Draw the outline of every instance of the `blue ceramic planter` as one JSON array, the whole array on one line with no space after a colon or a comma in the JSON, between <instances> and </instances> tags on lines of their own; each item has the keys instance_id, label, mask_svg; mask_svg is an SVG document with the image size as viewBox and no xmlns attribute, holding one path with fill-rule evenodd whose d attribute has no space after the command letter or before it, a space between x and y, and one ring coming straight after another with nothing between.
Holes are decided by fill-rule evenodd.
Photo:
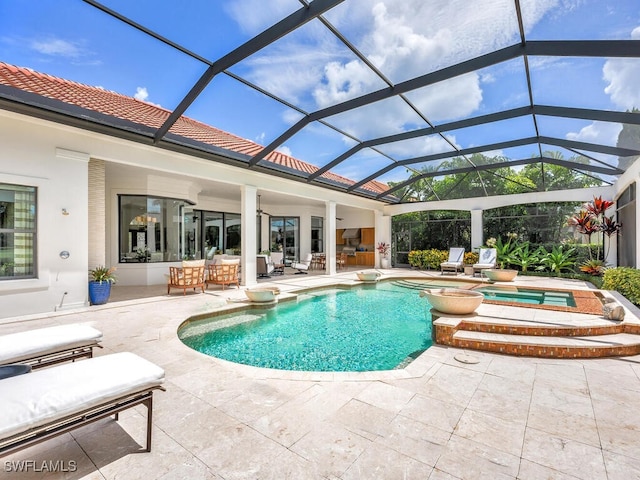
<instances>
[{"instance_id":1,"label":"blue ceramic planter","mask_svg":"<svg viewBox=\"0 0 640 480\"><path fill-rule=\"evenodd\" d=\"M101 282L93 281L89 281L89 297L91 305L99 305L107 303L110 295L111 286L111 282L107 282L105 281Z\"/></svg>"}]
</instances>

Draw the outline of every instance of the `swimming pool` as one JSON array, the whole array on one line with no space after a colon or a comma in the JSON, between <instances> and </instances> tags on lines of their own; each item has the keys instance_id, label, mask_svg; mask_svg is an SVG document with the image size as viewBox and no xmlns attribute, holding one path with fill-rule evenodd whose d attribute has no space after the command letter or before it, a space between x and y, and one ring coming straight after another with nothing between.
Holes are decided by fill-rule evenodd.
<instances>
[{"instance_id":1,"label":"swimming pool","mask_svg":"<svg viewBox=\"0 0 640 480\"><path fill-rule=\"evenodd\" d=\"M390 370L403 365L432 344L430 306L413 290L385 282L379 284L348 289L328 289L301 295L298 301L281 303L269 310L249 310L242 313L189 322L179 330L178 335L182 342L199 352L238 363L268 368L304 371L369 371Z\"/></svg>"}]
</instances>

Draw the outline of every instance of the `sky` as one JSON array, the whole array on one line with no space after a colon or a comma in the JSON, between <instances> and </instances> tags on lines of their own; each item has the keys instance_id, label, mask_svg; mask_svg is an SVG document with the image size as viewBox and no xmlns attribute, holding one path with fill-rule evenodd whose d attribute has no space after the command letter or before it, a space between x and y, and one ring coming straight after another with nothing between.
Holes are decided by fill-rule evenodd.
<instances>
[{"instance_id":1,"label":"sky","mask_svg":"<svg viewBox=\"0 0 640 480\"><path fill-rule=\"evenodd\" d=\"M80 0L1 0L0 5L0 61L114 91L173 110L208 66L127 26ZM346 0L323 15L391 82L398 83L520 42L514 0ZM230 71L304 111L311 112L387 87L386 83L337 39L319 20L315 20L231 67ZM190 0L183 2L163 0L103 0L103 4L208 60L214 62L302 6L297 0ZM640 59L604 58L529 57L534 104L623 111L640 106ZM523 58L519 58L406 93L406 97L433 125L529 105ZM521 0L526 40L640 40L640 0ZM361 141L429 126L407 102L395 97L325 119L348 135L314 122L279 146L278 150L321 167L357 143L349 135ZM300 112L245 86L226 74L216 75L185 115L263 145L270 143L303 116ZM367 149L332 170L357 181L395 161L463 148L493 143L536 134L530 117L448 132L446 138L435 136L383 145L375 151ZM622 125L610 123L540 117L541 135L614 145ZM405 167L396 167L379 179L383 181L399 181L408 176ZM526 158L539 152L534 146L510 149L508 156ZM596 158L615 166L615 159L599 154Z\"/></svg>"}]
</instances>

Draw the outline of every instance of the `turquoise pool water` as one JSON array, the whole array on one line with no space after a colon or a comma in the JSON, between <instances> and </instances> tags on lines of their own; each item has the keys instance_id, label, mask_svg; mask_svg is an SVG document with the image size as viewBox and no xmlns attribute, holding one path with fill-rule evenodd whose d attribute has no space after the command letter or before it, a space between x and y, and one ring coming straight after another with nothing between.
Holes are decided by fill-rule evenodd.
<instances>
[{"instance_id":1,"label":"turquoise pool water","mask_svg":"<svg viewBox=\"0 0 640 480\"><path fill-rule=\"evenodd\" d=\"M398 285L408 289L421 290L431 288L456 288L471 289L483 293L486 299L496 301L500 301L508 303L520 303L526 305L545 305L565 307L576 307L576 303L572 292L559 290L547 289L534 289L521 287L500 285L480 285L476 283L452 280L436 279L429 280L402 280L394 282Z\"/></svg>"},{"instance_id":2,"label":"turquoise pool water","mask_svg":"<svg viewBox=\"0 0 640 480\"><path fill-rule=\"evenodd\" d=\"M408 361L415 355L432 345L430 306L415 290L385 282L346 290L325 290L303 295L298 302L281 303L269 310L249 310L244 313L218 317L189 323L178 332L179 338L188 346L208 355L243 364L276 369L307 371L370 371L394 369Z\"/></svg>"},{"instance_id":3,"label":"turquoise pool water","mask_svg":"<svg viewBox=\"0 0 640 480\"><path fill-rule=\"evenodd\" d=\"M485 287L478 287L473 290L483 292L486 299L509 302L538 305L548 305L566 307L576 307L576 303L572 293L568 291L542 290L517 287L487 286Z\"/></svg>"}]
</instances>

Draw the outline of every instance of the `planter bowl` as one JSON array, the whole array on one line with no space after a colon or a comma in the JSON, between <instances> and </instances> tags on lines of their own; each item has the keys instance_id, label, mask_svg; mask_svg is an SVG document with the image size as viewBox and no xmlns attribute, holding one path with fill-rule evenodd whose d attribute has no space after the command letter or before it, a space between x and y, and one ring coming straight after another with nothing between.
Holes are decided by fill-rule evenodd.
<instances>
[{"instance_id":1,"label":"planter bowl","mask_svg":"<svg viewBox=\"0 0 640 480\"><path fill-rule=\"evenodd\" d=\"M420 296L426 298L433 308L443 313L458 315L463 315L473 313L480 305L485 297L482 293L473 291L449 288L441 289L428 289L420 292Z\"/></svg>"},{"instance_id":2,"label":"planter bowl","mask_svg":"<svg viewBox=\"0 0 640 480\"><path fill-rule=\"evenodd\" d=\"M359 280L366 283L373 283L377 282L378 278L380 277L380 273L376 272L357 272L356 274Z\"/></svg>"},{"instance_id":3,"label":"planter bowl","mask_svg":"<svg viewBox=\"0 0 640 480\"><path fill-rule=\"evenodd\" d=\"M490 281L499 282L508 282L512 281L516 278L518 271L510 269L485 269L481 271Z\"/></svg>"},{"instance_id":4,"label":"planter bowl","mask_svg":"<svg viewBox=\"0 0 640 480\"><path fill-rule=\"evenodd\" d=\"M244 292L251 302L258 303L272 303L277 301L277 296L280 292L278 288L257 288L253 289L248 289Z\"/></svg>"}]
</instances>

